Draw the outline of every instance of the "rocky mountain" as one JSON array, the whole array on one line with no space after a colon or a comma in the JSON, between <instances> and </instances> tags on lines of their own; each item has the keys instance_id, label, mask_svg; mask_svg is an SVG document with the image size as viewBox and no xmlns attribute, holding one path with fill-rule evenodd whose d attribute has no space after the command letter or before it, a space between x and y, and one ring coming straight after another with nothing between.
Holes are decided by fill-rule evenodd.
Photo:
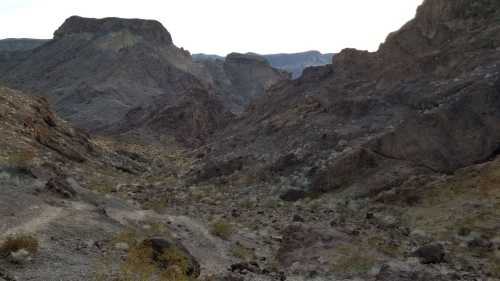
<instances>
[{"instance_id":1,"label":"rocky mountain","mask_svg":"<svg viewBox=\"0 0 500 281\"><path fill-rule=\"evenodd\" d=\"M332 64L307 68L299 79L282 79L282 73L271 68L263 57L249 54L231 54L225 61L193 62L188 54L172 45L170 36L156 22L137 20L71 18L77 25L62 26L51 41L38 48L10 68L2 79L11 85L35 89L44 84L48 92L36 90L39 97L0 87L0 204L0 276L0 280L111 280L290 281L319 280L407 281L498 280L500 259L500 63L500 3L492 0L424 0L414 19L389 36L376 53L346 49L336 56ZM119 119L101 128L101 134L92 136L72 127L49 109L56 83L68 86L79 80L97 85L138 85L122 93L143 94L145 84L162 93L151 95L146 103L127 104ZM28 79L29 67L59 58L66 72L58 72L60 65L52 62L46 72L60 78L44 80ZM91 79L75 78L79 64L100 73ZM43 54L53 44L61 55ZM89 63L104 62L93 68L78 57L85 55ZM73 110L87 109L85 102L74 104ZM134 61L140 68L128 60L137 56L147 62ZM146 136L162 141L136 141ZM107 96L110 92L100 92L91 97ZM74 44L59 45L62 39ZM173 136L184 145L170 141ZM229 110L241 112L235 117Z\"/></svg>"},{"instance_id":2,"label":"rocky mountain","mask_svg":"<svg viewBox=\"0 0 500 281\"><path fill-rule=\"evenodd\" d=\"M68 18L54 34L54 38L38 48L28 51L0 56L0 79L7 85L47 97L61 116L74 124L91 132L106 133L127 132L162 127L153 123L161 121L177 122L164 124L165 129L159 131L165 133L167 128L183 128L182 132L168 130L178 139L185 143L198 143L200 136L206 136L224 123L223 119L230 117L230 111L237 113L241 112L250 99L263 94L271 85L287 78L285 74L273 69L263 61L249 56L236 56L225 63L202 64L193 62L189 52L175 46L169 33L159 22L146 20L113 18L97 19L75 17ZM140 122L130 122L130 115L136 118L141 114ZM148 109L141 113L141 109Z\"/></svg>"},{"instance_id":3,"label":"rocky mountain","mask_svg":"<svg viewBox=\"0 0 500 281\"><path fill-rule=\"evenodd\" d=\"M275 69L268 63L264 57L253 54L247 54L231 53L223 60L201 60L200 62L206 70L206 80L214 87L219 96L222 96L231 111L238 114L244 111L244 110L252 100L265 94L268 89L277 84L287 81L289 77L288 73Z\"/></svg>"},{"instance_id":4,"label":"rocky mountain","mask_svg":"<svg viewBox=\"0 0 500 281\"><path fill-rule=\"evenodd\" d=\"M203 83L189 72L191 61L189 53L175 46L169 33L159 22L144 20L129 20L113 18L99 19L91 19L71 16L54 34L54 39L32 52L29 57L6 72L2 77L3 82L14 87L46 96L61 116L79 127L92 131L97 131L123 119L126 113L135 107L150 102L157 96L182 96L186 89L196 88L204 89Z\"/></svg>"},{"instance_id":5,"label":"rocky mountain","mask_svg":"<svg viewBox=\"0 0 500 281\"><path fill-rule=\"evenodd\" d=\"M294 53L272 54L264 55L260 55L267 60L272 67L278 69L286 71L291 74L293 79L295 79L301 76L304 69L308 67L315 66L320 66L330 64L334 55L331 53L323 54L318 51L306 51L308 52ZM221 56L216 55L198 54L194 54L192 58L196 61L209 61L224 60L225 58ZM252 53L247 54L252 56Z\"/></svg>"},{"instance_id":6,"label":"rocky mountain","mask_svg":"<svg viewBox=\"0 0 500 281\"><path fill-rule=\"evenodd\" d=\"M336 56L332 65L308 68L300 79L275 87L265 96L256 100L242 117L216 136L200 155L205 155L191 174L194 182L243 182L250 184L268 182L283 200L295 201L325 197L366 202L362 200L386 201L386 197L407 192L419 200L418 189L430 182L440 186L439 179L455 172L459 169L494 159L500 146L500 113L499 70L498 65L500 40L498 36L500 7L496 1L467 1L427 0L418 10L416 18L388 37L376 53L346 49ZM395 207L394 211L408 214L405 225L416 230L423 225L416 224L403 201L401 210ZM475 258L458 249L460 242L450 238L455 253L471 263L478 263ZM282 265L293 271L296 256L288 257L289 249L283 253ZM308 252L308 246L296 245L295 254L309 255L312 260L317 251ZM318 272L329 272L318 261L303 266ZM361 212L369 212L370 208L352 207ZM456 205L460 209L468 210L468 206ZM451 265L461 267L464 263L456 262ZM393 277L386 280L408 280ZM380 208L394 208L390 204ZM488 272L495 271L491 266Z\"/></svg>"},{"instance_id":7,"label":"rocky mountain","mask_svg":"<svg viewBox=\"0 0 500 281\"><path fill-rule=\"evenodd\" d=\"M42 45L48 41L48 40L41 39L15 38L7 38L9 39L4 39L0 40L0 52L26 51L34 49Z\"/></svg>"}]
</instances>

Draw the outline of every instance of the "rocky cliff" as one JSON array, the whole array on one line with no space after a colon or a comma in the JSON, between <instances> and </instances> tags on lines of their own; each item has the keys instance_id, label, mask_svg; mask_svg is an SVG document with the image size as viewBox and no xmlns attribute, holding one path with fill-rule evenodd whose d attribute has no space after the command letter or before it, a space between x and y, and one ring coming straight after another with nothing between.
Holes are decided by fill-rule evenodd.
<instances>
[{"instance_id":1,"label":"rocky cliff","mask_svg":"<svg viewBox=\"0 0 500 281\"><path fill-rule=\"evenodd\" d=\"M289 76L286 72L278 70L272 67L264 57L254 54L247 54L231 53L223 60L203 60L199 63L205 68L206 76L206 80L213 86L215 90L231 111L237 114L243 112L251 101L256 98L265 95L266 91L274 85L281 83L288 80Z\"/></svg>"}]
</instances>

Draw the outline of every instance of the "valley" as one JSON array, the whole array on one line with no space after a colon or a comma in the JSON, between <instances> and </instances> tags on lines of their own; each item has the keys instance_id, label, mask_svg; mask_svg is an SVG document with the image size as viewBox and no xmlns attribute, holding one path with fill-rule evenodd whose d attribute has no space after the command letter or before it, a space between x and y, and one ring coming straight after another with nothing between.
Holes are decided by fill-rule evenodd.
<instances>
[{"instance_id":1,"label":"valley","mask_svg":"<svg viewBox=\"0 0 500 281\"><path fill-rule=\"evenodd\" d=\"M68 17L49 40L0 40L0 281L26 280L163 281L359 281L500 280L500 4L493 0L425 0L412 20L388 36L377 52L346 49L335 55L312 51L296 54L259 55L254 53L230 53L226 57L191 53L175 45L172 34L158 21L141 19Z\"/></svg>"}]
</instances>

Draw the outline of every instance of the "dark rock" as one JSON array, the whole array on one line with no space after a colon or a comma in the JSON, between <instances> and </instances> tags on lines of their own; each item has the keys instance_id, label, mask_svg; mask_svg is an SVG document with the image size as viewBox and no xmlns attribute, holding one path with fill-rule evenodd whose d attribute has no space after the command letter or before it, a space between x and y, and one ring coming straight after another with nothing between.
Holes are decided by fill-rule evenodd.
<instances>
[{"instance_id":1,"label":"dark rock","mask_svg":"<svg viewBox=\"0 0 500 281\"><path fill-rule=\"evenodd\" d=\"M493 249L493 243L490 241L486 239L479 237L477 237L468 242L467 245L469 248L473 248L480 249L484 251L492 251Z\"/></svg>"},{"instance_id":2,"label":"dark rock","mask_svg":"<svg viewBox=\"0 0 500 281\"><path fill-rule=\"evenodd\" d=\"M66 179L67 178L59 177L58 177L50 179L46 184L44 188L48 191L61 197L66 198L71 198L76 197L77 193Z\"/></svg>"},{"instance_id":3,"label":"dark rock","mask_svg":"<svg viewBox=\"0 0 500 281\"><path fill-rule=\"evenodd\" d=\"M293 216L292 221L295 222L305 222L305 219L299 215L298 216L297 214Z\"/></svg>"},{"instance_id":4,"label":"dark rock","mask_svg":"<svg viewBox=\"0 0 500 281\"><path fill-rule=\"evenodd\" d=\"M445 251L444 247L440 244L430 244L432 245L427 245L419 248L412 254L417 257L418 257L423 264L432 264L441 263L445 262Z\"/></svg>"},{"instance_id":5,"label":"dark rock","mask_svg":"<svg viewBox=\"0 0 500 281\"><path fill-rule=\"evenodd\" d=\"M231 265L230 270L232 272L236 272L242 274L246 274L250 272L253 273L259 274L263 271L260 268L259 264L255 262L242 262L244 263L239 263Z\"/></svg>"},{"instance_id":6,"label":"dark rock","mask_svg":"<svg viewBox=\"0 0 500 281\"><path fill-rule=\"evenodd\" d=\"M284 201L291 202L295 202L303 199L306 198L307 194L306 192L302 190L291 189L280 195L280 199Z\"/></svg>"}]
</instances>

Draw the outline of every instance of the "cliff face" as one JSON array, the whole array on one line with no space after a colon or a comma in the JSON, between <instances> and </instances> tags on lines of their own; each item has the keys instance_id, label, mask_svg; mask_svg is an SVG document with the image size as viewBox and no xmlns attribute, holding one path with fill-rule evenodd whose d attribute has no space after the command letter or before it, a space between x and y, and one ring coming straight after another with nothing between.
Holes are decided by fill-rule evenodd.
<instances>
[{"instance_id":1,"label":"cliff face","mask_svg":"<svg viewBox=\"0 0 500 281\"><path fill-rule=\"evenodd\" d=\"M286 72L278 70L272 67L264 57L254 54L247 54L231 53L223 60L204 60L200 62L206 71L205 78L212 86L229 109L234 113L242 113L252 100L258 97L265 95L266 91L272 86L288 80L289 76Z\"/></svg>"}]
</instances>

